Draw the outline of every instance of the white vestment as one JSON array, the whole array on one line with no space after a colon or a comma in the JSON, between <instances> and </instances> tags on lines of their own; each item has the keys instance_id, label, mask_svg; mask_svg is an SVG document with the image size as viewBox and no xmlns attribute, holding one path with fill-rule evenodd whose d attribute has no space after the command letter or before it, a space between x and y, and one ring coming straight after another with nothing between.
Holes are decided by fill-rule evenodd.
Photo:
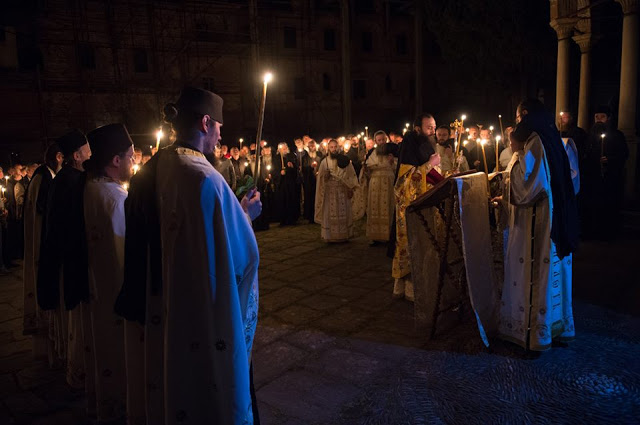
<instances>
[{"instance_id":1,"label":"white vestment","mask_svg":"<svg viewBox=\"0 0 640 425\"><path fill-rule=\"evenodd\" d=\"M379 155L374 150L366 161L361 173L360 182L366 208L367 219L366 226L366 235L368 239L376 241L388 241L395 207L394 183L397 160L390 161L388 155Z\"/></svg>"},{"instance_id":2,"label":"white vestment","mask_svg":"<svg viewBox=\"0 0 640 425\"><path fill-rule=\"evenodd\" d=\"M352 163L343 168L338 167L337 160L327 156L319 165L316 187L315 222L321 225L321 236L324 241L335 242L346 240L353 236L353 225L352 202L351 197L358 186L358 181ZM329 178L325 177L328 173Z\"/></svg>"},{"instance_id":3,"label":"white vestment","mask_svg":"<svg viewBox=\"0 0 640 425\"><path fill-rule=\"evenodd\" d=\"M512 158L513 154L512 150L510 146L508 146L500 152L499 159L500 166L501 170L505 170L508 166Z\"/></svg>"},{"instance_id":4,"label":"white vestment","mask_svg":"<svg viewBox=\"0 0 640 425\"><path fill-rule=\"evenodd\" d=\"M49 337L49 313L41 310L37 304L37 290L36 286L40 253L42 224L44 216L37 209L37 202L43 176L39 174L35 174L29 185L25 198L24 211L24 254L23 273L24 295L24 333L33 335L33 354L35 358L47 358L51 364L54 360L53 342ZM53 179L55 173L47 166L47 170Z\"/></svg>"},{"instance_id":5,"label":"white vestment","mask_svg":"<svg viewBox=\"0 0 640 425\"><path fill-rule=\"evenodd\" d=\"M508 234L505 262L505 278L503 287L499 327L500 336L527 349L540 351L550 348L553 337L570 338L574 336L574 328L571 301L571 256L558 259L555 245L550 237L551 229L552 196L550 184L550 173L543 145L535 131L527 140L524 151L515 153L507 169L508 176L507 189L509 217Z\"/></svg>"},{"instance_id":6,"label":"white vestment","mask_svg":"<svg viewBox=\"0 0 640 425\"><path fill-rule=\"evenodd\" d=\"M252 345L257 322L259 253L251 223L227 183L200 152L173 145L159 152L155 182L162 251L162 290L155 294L147 283L145 334L146 395L130 395L129 399L146 400L146 424L253 424L249 371ZM134 365L136 360L127 356L127 365ZM127 344L136 337L127 333Z\"/></svg>"},{"instance_id":7,"label":"white vestment","mask_svg":"<svg viewBox=\"0 0 640 425\"><path fill-rule=\"evenodd\" d=\"M88 274L91 297L88 305L91 329L86 329L92 336L91 341L85 341L91 351L87 358L94 366L94 388L88 388L89 394L95 393L97 417L99 421L110 421L124 416L126 411L126 376L124 342L125 337L124 320L115 314L113 307L123 281L125 224L124 207L127 192L120 184L110 179L102 178L87 179L84 194L84 213L88 253Z\"/></svg>"}]
</instances>

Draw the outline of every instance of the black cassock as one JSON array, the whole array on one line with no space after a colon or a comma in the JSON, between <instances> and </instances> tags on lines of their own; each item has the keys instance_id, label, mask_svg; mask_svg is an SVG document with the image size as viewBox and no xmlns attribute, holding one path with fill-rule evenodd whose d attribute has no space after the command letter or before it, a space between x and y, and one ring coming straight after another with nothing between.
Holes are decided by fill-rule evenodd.
<instances>
[{"instance_id":1,"label":"black cassock","mask_svg":"<svg viewBox=\"0 0 640 425\"><path fill-rule=\"evenodd\" d=\"M620 131L601 124L595 124L589 133L581 175L581 211L583 230L586 236L592 236L606 238L613 236L619 230L620 216L620 211L623 202L625 177L624 168L629 152L625 137ZM600 159L604 155L607 159L607 163L601 164ZM602 134L606 135L603 140Z\"/></svg>"},{"instance_id":2,"label":"black cassock","mask_svg":"<svg viewBox=\"0 0 640 425\"><path fill-rule=\"evenodd\" d=\"M346 155L351 161L355 172L357 177L359 178L361 168L363 163L364 157L364 150L361 151L357 146L352 146L346 154Z\"/></svg>"},{"instance_id":3,"label":"black cassock","mask_svg":"<svg viewBox=\"0 0 640 425\"><path fill-rule=\"evenodd\" d=\"M463 154L467 159L470 169L475 169L478 171L485 171L484 157L483 156L481 143L479 137L476 142L470 141L467 145L463 147ZM487 169L490 174L495 169L495 143L487 142L484 146L487 163ZM476 161L480 161L479 165L474 165Z\"/></svg>"},{"instance_id":4,"label":"black cassock","mask_svg":"<svg viewBox=\"0 0 640 425\"><path fill-rule=\"evenodd\" d=\"M44 219L41 249L37 280L37 301L42 310L53 310L58 307L60 298L60 289L59 285L61 273L64 285L64 307L68 310L72 310L81 302L89 299L87 243L84 228L83 192L86 174L66 164L52 181L49 190L47 204L47 213Z\"/></svg>"},{"instance_id":5,"label":"black cassock","mask_svg":"<svg viewBox=\"0 0 640 425\"><path fill-rule=\"evenodd\" d=\"M312 158L306 151L298 152L296 154L298 161L299 170L301 177L303 194L304 198L303 204L303 218L312 223L314 222L315 208L316 182L316 172L323 157L322 154L317 152L315 158Z\"/></svg>"},{"instance_id":6,"label":"black cassock","mask_svg":"<svg viewBox=\"0 0 640 425\"><path fill-rule=\"evenodd\" d=\"M300 176L298 172L297 160L295 155L291 153L284 155L283 159L279 153L273 157L274 166L272 170L276 170L272 174L276 184L275 209L281 225L290 225L296 223L300 215L300 207L301 185ZM286 164L291 163L291 168ZM284 169L284 174L281 173Z\"/></svg>"},{"instance_id":7,"label":"black cassock","mask_svg":"<svg viewBox=\"0 0 640 425\"><path fill-rule=\"evenodd\" d=\"M257 183L257 187L260 193L262 206L262 211L259 217L253 221L253 226L254 230L269 230L269 223L273 221L276 216L274 209L275 187L274 178L273 180L274 172L273 162L271 156L267 157L263 156L259 164L260 168L259 177Z\"/></svg>"}]
</instances>

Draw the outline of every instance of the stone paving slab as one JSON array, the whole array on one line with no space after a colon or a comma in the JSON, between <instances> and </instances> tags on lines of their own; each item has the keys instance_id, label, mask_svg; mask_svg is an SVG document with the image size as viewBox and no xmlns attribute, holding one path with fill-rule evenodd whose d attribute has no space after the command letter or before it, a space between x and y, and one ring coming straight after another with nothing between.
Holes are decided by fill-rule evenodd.
<instances>
[{"instance_id":1,"label":"stone paving slab","mask_svg":"<svg viewBox=\"0 0 640 425\"><path fill-rule=\"evenodd\" d=\"M362 235L344 244L327 244L320 241L318 225L279 226L257 234L261 252L260 281L261 289L259 321L252 358L262 423L267 425L334 424L585 424L636 424L640 405L640 303L626 299L639 292L639 262L619 260L615 284L621 307L633 317L579 300L582 293L593 302L599 299L593 295L599 292L608 308L617 305L608 283L611 276L606 267L638 243L640 237L611 244L587 244L574 259L574 303L577 340L544 353L528 353L510 344L494 340L488 349L483 346L470 314L460 323L453 321L431 341L413 326L413 303L391 299L390 263L384 246L370 247ZM30 338L22 335L20 270L0 279L0 424L78 425L89 424L84 414L84 395L66 386L62 371L52 371L31 359Z\"/></svg>"}]
</instances>

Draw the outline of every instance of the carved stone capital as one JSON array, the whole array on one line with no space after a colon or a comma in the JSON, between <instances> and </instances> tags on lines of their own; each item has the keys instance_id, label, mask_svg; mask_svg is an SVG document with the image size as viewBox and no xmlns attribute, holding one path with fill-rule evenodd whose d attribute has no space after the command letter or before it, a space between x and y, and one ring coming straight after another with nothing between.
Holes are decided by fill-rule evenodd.
<instances>
[{"instance_id":1,"label":"carved stone capital","mask_svg":"<svg viewBox=\"0 0 640 425\"><path fill-rule=\"evenodd\" d=\"M556 31L557 35L559 41L570 37L573 33L574 28L577 22L577 18L560 18L554 20L550 22L551 27Z\"/></svg>"},{"instance_id":2,"label":"carved stone capital","mask_svg":"<svg viewBox=\"0 0 640 425\"><path fill-rule=\"evenodd\" d=\"M592 45L593 39L591 33L586 33L588 34L584 34L576 35L572 37L574 41L580 48L581 53L588 53L590 50Z\"/></svg>"},{"instance_id":3,"label":"carved stone capital","mask_svg":"<svg viewBox=\"0 0 640 425\"><path fill-rule=\"evenodd\" d=\"M621 5L623 13L626 15L629 14L634 14L638 13L638 5L640 4L640 0L614 0Z\"/></svg>"}]
</instances>

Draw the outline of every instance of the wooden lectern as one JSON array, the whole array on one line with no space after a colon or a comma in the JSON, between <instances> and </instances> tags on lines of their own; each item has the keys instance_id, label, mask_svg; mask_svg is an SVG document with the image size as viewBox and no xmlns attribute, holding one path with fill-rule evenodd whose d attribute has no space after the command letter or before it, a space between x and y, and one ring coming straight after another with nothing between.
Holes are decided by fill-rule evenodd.
<instances>
[{"instance_id":1,"label":"wooden lectern","mask_svg":"<svg viewBox=\"0 0 640 425\"><path fill-rule=\"evenodd\" d=\"M407 209L407 226L411 259L411 267L415 296L415 323L417 329L426 331L430 339L434 337L437 329L453 319L459 321L468 307L473 308L483 340L488 344L486 334L492 334L495 324L495 311L499 298L496 293L496 282L492 249L492 236L489 223L488 189L486 174L471 171L446 178L412 203Z\"/></svg>"}]
</instances>

